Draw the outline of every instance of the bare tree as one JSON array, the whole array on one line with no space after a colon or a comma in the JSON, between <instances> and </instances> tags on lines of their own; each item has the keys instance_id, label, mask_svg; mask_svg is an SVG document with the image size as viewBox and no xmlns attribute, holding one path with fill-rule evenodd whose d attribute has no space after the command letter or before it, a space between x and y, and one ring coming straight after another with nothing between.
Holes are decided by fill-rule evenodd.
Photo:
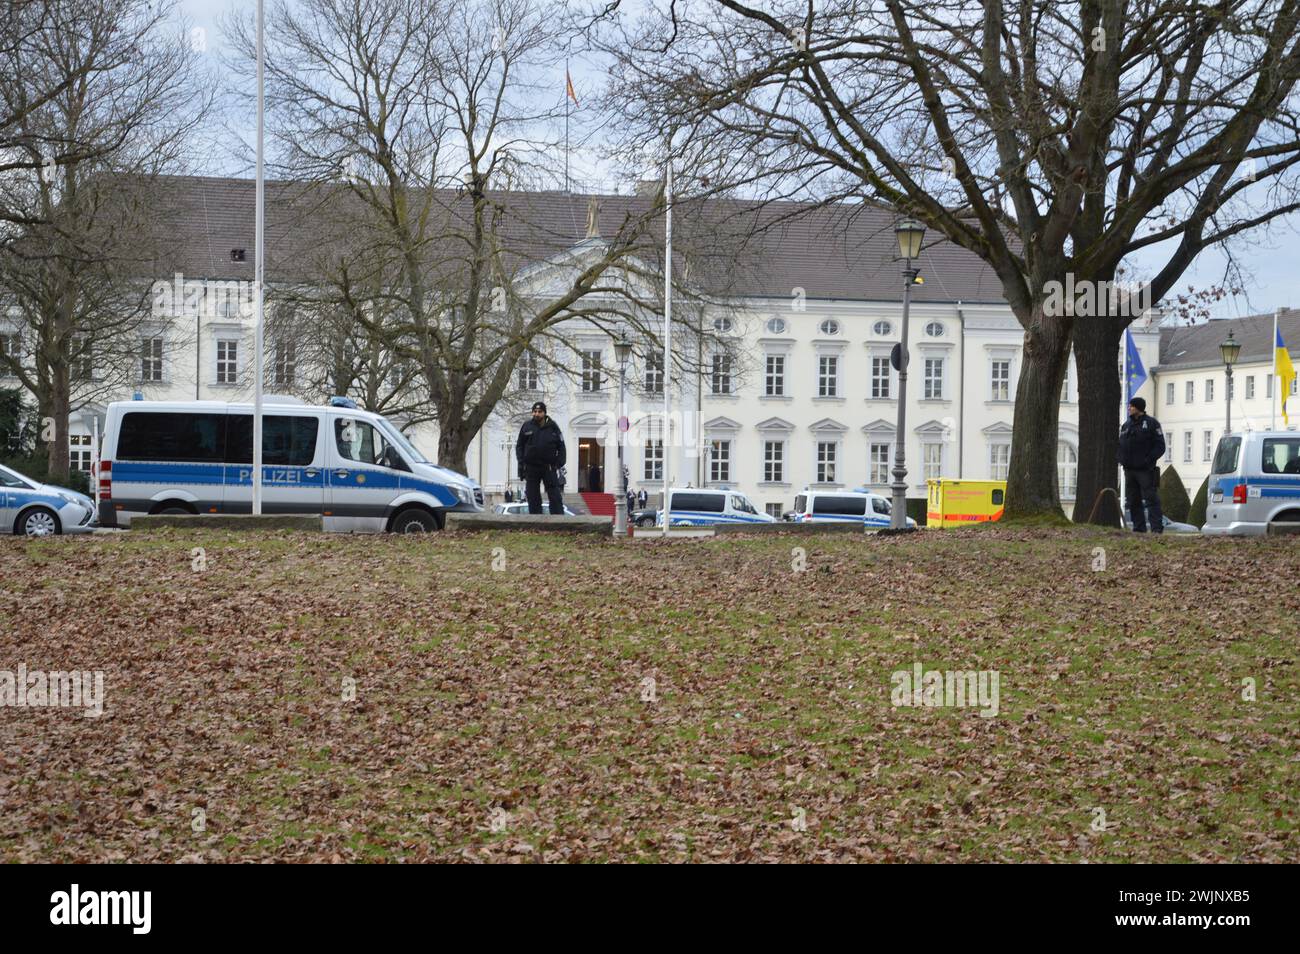
<instances>
[{"instance_id":1,"label":"bare tree","mask_svg":"<svg viewBox=\"0 0 1300 954\"><path fill-rule=\"evenodd\" d=\"M1080 373L1079 507L1090 508L1101 490L1115 485L1118 345L1137 301L1164 299L1199 252L1299 209L1295 171L1300 149L1294 87L1300 68L1296 4L1277 0L1206 3L1147 0L1024 0L1020 2L809 0L674 2L626 13L616 1L577 5L578 24L611 68L607 103L621 110L622 147L630 156L682 129L679 150L711 169L715 182L770 195L880 203L981 257L994 270L1024 333L1006 511L1009 517L1061 513L1055 472L1059 396L1072 343ZM1129 257L1146 249L1165 256L1141 295L1109 293ZM1065 287L1077 289L1081 297L1061 302ZM1117 521L1113 507L1101 519Z\"/></svg>"},{"instance_id":2,"label":"bare tree","mask_svg":"<svg viewBox=\"0 0 1300 954\"><path fill-rule=\"evenodd\" d=\"M190 135L202 124L211 101L171 1L156 5L146 0L71 0L55 4L56 14L39 21L28 38L23 75L5 80L29 84L33 93L12 93L12 99L28 104L14 119L15 141L27 160L5 176L6 203L22 226L0 253L0 280L11 314L17 317L26 354L0 357L14 376L35 395L41 417L53 422L44 435L51 476L66 477L68 470L68 416L74 404L117 389L139 374L139 325L148 315L149 291L141 276L151 274L158 251L147 224L156 213L149 183L163 170L178 167L193 145Z\"/></svg>"}]
</instances>

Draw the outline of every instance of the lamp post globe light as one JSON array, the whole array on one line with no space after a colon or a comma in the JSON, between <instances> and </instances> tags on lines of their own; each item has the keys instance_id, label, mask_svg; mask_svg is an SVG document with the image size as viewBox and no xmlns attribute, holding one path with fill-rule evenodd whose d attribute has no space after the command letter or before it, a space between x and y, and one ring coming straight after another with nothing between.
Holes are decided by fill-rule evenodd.
<instances>
[{"instance_id":1,"label":"lamp post globe light","mask_svg":"<svg viewBox=\"0 0 1300 954\"><path fill-rule=\"evenodd\" d=\"M1229 331L1227 339L1220 343L1221 356L1225 366L1226 379L1225 396L1226 411L1225 434L1231 434L1231 411L1233 366L1238 358L1242 345L1234 339L1233 331Z\"/></svg>"},{"instance_id":2,"label":"lamp post globe light","mask_svg":"<svg viewBox=\"0 0 1300 954\"><path fill-rule=\"evenodd\" d=\"M893 471L891 518L891 530L900 531L907 529L906 499L905 433L906 413L910 297L912 285L916 283L919 271L912 263L918 258L925 230L923 225L911 218L904 218L895 225L900 257L904 260L904 289L901 339L897 351L897 363L899 387L896 433L895 461Z\"/></svg>"},{"instance_id":3,"label":"lamp post globe light","mask_svg":"<svg viewBox=\"0 0 1300 954\"><path fill-rule=\"evenodd\" d=\"M627 336L625 329L620 328L618 336L614 343L615 356L619 366L619 393L618 404L619 412L617 426L618 456L619 491L616 495L615 504L614 535L620 537L627 535L627 476L624 464L624 447L628 424L625 399L626 367L631 355L632 345Z\"/></svg>"}]
</instances>

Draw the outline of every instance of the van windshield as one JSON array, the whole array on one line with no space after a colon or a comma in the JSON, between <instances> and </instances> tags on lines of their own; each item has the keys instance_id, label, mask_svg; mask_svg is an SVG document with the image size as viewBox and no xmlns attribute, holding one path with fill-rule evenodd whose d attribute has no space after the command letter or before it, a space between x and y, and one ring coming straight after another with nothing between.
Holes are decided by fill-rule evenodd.
<instances>
[{"instance_id":1,"label":"van windshield","mask_svg":"<svg viewBox=\"0 0 1300 954\"><path fill-rule=\"evenodd\" d=\"M431 464L400 431L385 418L377 417L380 428L390 440L394 444L404 451L411 460L417 463L426 464Z\"/></svg>"},{"instance_id":2,"label":"van windshield","mask_svg":"<svg viewBox=\"0 0 1300 954\"><path fill-rule=\"evenodd\" d=\"M1237 471L1238 461L1241 444L1241 436L1224 436L1219 442L1211 469L1211 474L1231 474Z\"/></svg>"}]
</instances>

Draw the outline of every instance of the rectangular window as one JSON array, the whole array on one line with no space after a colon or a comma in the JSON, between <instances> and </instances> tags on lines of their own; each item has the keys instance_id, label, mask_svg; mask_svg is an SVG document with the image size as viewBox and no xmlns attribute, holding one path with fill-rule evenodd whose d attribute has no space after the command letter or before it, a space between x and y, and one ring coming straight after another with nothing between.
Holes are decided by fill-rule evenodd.
<instances>
[{"instance_id":1,"label":"rectangular window","mask_svg":"<svg viewBox=\"0 0 1300 954\"><path fill-rule=\"evenodd\" d=\"M1164 460L1167 462L1173 462L1174 446L1176 437L1174 432L1171 430L1168 435L1168 439L1166 444Z\"/></svg>"},{"instance_id":2,"label":"rectangular window","mask_svg":"<svg viewBox=\"0 0 1300 954\"><path fill-rule=\"evenodd\" d=\"M889 473L890 443L872 443L869 448L869 475L871 484L881 485L889 483Z\"/></svg>"},{"instance_id":3,"label":"rectangular window","mask_svg":"<svg viewBox=\"0 0 1300 954\"><path fill-rule=\"evenodd\" d=\"M1166 405L1172 405L1175 403L1175 383L1169 382L1166 386Z\"/></svg>"},{"instance_id":4,"label":"rectangular window","mask_svg":"<svg viewBox=\"0 0 1300 954\"><path fill-rule=\"evenodd\" d=\"M724 395L731 394L731 356L727 354L714 354L712 358L711 393L717 395Z\"/></svg>"},{"instance_id":5,"label":"rectangular window","mask_svg":"<svg viewBox=\"0 0 1300 954\"><path fill-rule=\"evenodd\" d=\"M1183 460L1186 464L1192 462L1193 448L1193 432L1189 430L1184 432L1183 449Z\"/></svg>"},{"instance_id":6,"label":"rectangular window","mask_svg":"<svg viewBox=\"0 0 1300 954\"><path fill-rule=\"evenodd\" d=\"M163 338L155 336L142 338L141 345L141 366L140 381L145 382L161 382L163 378L162 356L163 352Z\"/></svg>"},{"instance_id":7,"label":"rectangular window","mask_svg":"<svg viewBox=\"0 0 1300 954\"><path fill-rule=\"evenodd\" d=\"M1289 438L1264 439L1262 450L1262 472L1293 475L1300 475L1300 438ZM1230 463L1222 468L1216 466L1213 472L1220 473L1232 472L1236 470L1236 454L1234 449ZM1237 438L1235 442L1239 445L1241 439Z\"/></svg>"},{"instance_id":8,"label":"rectangular window","mask_svg":"<svg viewBox=\"0 0 1300 954\"><path fill-rule=\"evenodd\" d=\"M129 461L197 462L222 462L225 452L226 414L194 413L127 412L122 417L118 436L117 459Z\"/></svg>"},{"instance_id":9,"label":"rectangular window","mask_svg":"<svg viewBox=\"0 0 1300 954\"><path fill-rule=\"evenodd\" d=\"M292 341L276 341L274 348L274 362L273 381L276 386L293 386L296 381L296 343Z\"/></svg>"},{"instance_id":10,"label":"rectangular window","mask_svg":"<svg viewBox=\"0 0 1300 954\"><path fill-rule=\"evenodd\" d=\"M688 491L678 491L672 493L669 500L670 507L674 512L685 511L691 511L711 513L720 513L724 511L726 499L725 493L700 493Z\"/></svg>"},{"instance_id":11,"label":"rectangular window","mask_svg":"<svg viewBox=\"0 0 1300 954\"><path fill-rule=\"evenodd\" d=\"M5 357L12 358L15 362L19 359L21 349L19 336L15 333L0 333L0 377L6 377L12 374L8 364L1 359Z\"/></svg>"},{"instance_id":12,"label":"rectangular window","mask_svg":"<svg viewBox=\"0 0 1300 954\"><path fill-rule=\"evenodd\" d=\"M1266 389L1265 398L1271 400L1273 397L1273 376L1271 373L1266 376Z\"/></svg>"},{"instance_id":13,"label":"rectangular window","mask_svg":"<svg viewBox=\"0 0 1300 954\"><path fill-rule=\"evenodd\" d=\"M69 435L70 457L70 467L74 470L89 473L91 464L91 435L86 434L82 435Z\"/></svg>"},{"instance_id":14,"label":"rectangular window","mask_svg":"<svg viewBox=\"0 0 1300 954\"><path fill-rule=\"evenodd\" d=\"M837 446L835 442L817 442L816 479L817 483L834 483L836 479L836 458Z\"/></svg>"},{"instance_id":15,"label":"rectangular window","mask_svg":"<svg viewBox=\"0 0 1300 954\"><path fill-rule=\"evenodd\" d=\"M662 394L664 389L664 359L662 353L650 353L646 355L644 375L644 391L653 394Z\"/></svg>"},{"instance_id":16,"label":"rectangular window","mask_svg":"<svg viewBox=\"0 0 1300 954\"><path fill-rule=\"evenodd\" d=\"M238 342L234 340L218 340L216 351L216 384L237 384L238 372Z\"/></svg>"},{"instance_id":17,"label":"rectangular window","mask_svg":"<svg viewBox=\"0 0 1300 954\"><path fill-rule=\"evenodd\" d=\"M644 441L644 452L643 479L649 481L663 481L664 456L664 445L662 439L649 439Z\"/></svg>"},{"instance_id":18,"label":"rectangular window","mask_svg":"<svg viewBox=\"0 0 1300 954\"><path fill-rule=\"evenodd\" d=\"M785 355L767 355L765 363L765 396L784 396L785 392L784 385Z\"/></svg>"},{"instance_id":19,"label":"rectangular window","mask_svg":"<svg viewBox=\"0 0 1300 954\"><path fill-rule=\"evenodd\" d=\"M1206 429L1203 433L1203 462L1209 462L1212 458L1212 431Z\"/></svg>"},{"instance_id":20,"label":"rectangular window","mask_svg":"<svg viewBox=\"0 0 1300 954\"><path fill-rule=\"evenodd\" d=\"M853 516L865 516L867 497L860 495L842 495L818 494L813 499L813 515Z\"/></svg>"},{"instance_id":21,"label":"rectangular window","mask_svg":"<svg viewBox=\"0 0 1300 954\"><path fill-rule=\"evenodd\" d=\"M1011 362L1007 360L994 360L991 364L991 401L1010 401L1010 368Z\"/></svg>"},{"instance_id":22,"label":"rectangular window","mask_svg":"<svg viewBox=\"0 0 1300 954\"><path fill-rule=\"evenodd\" d=\"M582 363L581 382L581 389L583 393L599 393L602 387L601 350L583 350L581 354Z\"/></svg>"},{"instance_id":23,"label":"rectangular window","mask_svg":"<svg viewBox=\"0 0 1300 954\"><path fill-rule=\"evenodd\" d=\"M943 399L943 368L944 360L940 358L926 358L924 362L924 386L923 391L924 399L939 400Z\"/></svg>"},{"instance_id":24,"label":"rectangular window","mask_svg":"<svg viewBox=\"0 0 1300 954\"><path fill-rule=\"evenodd\" d=\"M517 368L517 383L519 390L532 392L540 390L540 373L539 362L536 354L530 350L525 350L520 356Z\"/></svg>"},{"instance_id":25,"label":"rectangular window","mask_svg":"<svg viewBox=\"0 0 1300 954\"><path fill-rule=\"evenodd\" d=\"M70 374L72 380L86 382L91 381L93 377L92 347L89 339L81 335L72 337L69 350Z\"/></svg>"},{"instance_id":26,"label":"rectangular window","mask_svg":"<svg viewBox=\"0 0 1300 954\"><path fill-rule=\"evenodd\" d=\"M779 503L769 503L765 504L765 513L777 520L781 520L783 515L783 504Z\"/></svg>"},{"instance_id":27,"label":"rectangular window","mask_svg":"<svg viewBox=\"0 0 1300 954\"><path fill-rule=\"evenodd\" d=\"M990 445L990 480L1006 480L1009 472L1010 444L1000 443Z\"/></svg>"},{"instance_id":28,"label":"rectangular window","mask_svg":"<svg viewBox=\"0 0 1300 954\"><path fill-rule=\"evenodd\" d=\"M1255 398L1255 377L1251 375L1246 376L1245 397L1248 400Z\"/></svg>"},{"instance_id":29,"label":"rectangular window","mask_svg":"<svg viewBox=\"0 0 1300 954\"><path fill-rule=\"evenodd\" d=\"M838 369L838 357L833 355L823 355L818 357L818 397L836 397L838 393L837 373Z\"/></svg>"},{"instance_id":30,"label":"rectangular window","mask_svg":"<svg viewBox=\"0 0 1300 954\"><path fill-rule=\"evenodd\" d=\"M888 357L871 357L871 398L889 400L891 392L891 380L890 375L891 369Z\"/></svg>"},{"instance_id":31,"label":"rectangular window","mask_svg":"<svg viewBox=\"0 0 1300 954\"><path fill-rule=\"evenodd\" d=\"M942 475L942 455L943 445L939 443L925 443L922 448L923 454L923 476L925 480L940 479Z\"/></svg>"},{"instance_id":32,"label":"rectangular window","mask_svg":"<svg viewBox=\"0 0 1300 954\"><path fill-rule=\"evenodd\" d=\"M1187 381L1185 384L1185 403L1190 404L1194 402L1194 381Z\"/></svg>"},{"instance_id":33,"label":"rectangular window","mask_svg":"<svg viewBox=\"0 0 1300 954\"><path fill-rule=\"evenodd\" d=\"M764 441L764 481L770 483L778 483L783 481L783 471L784 441Z\"/></svg>"},{"instance_id":34,"label":"rectangular window","mask_svg":"<svg viewBox=\"0 0 1300 954\"><path fill-rule=\"evenodd\" d=\"M1214 378L1205 379L1205 401L1208 403L1214 400Z\"/></svg>"},{"instance_id":35,"label":"rectangular window","mask_svg":"<svg viewBox=\"0 0 1300 954\"><path fill-rule=\"evenodd\" d=\"M319 418L306 416L266 415L263 420L263 466L309 466L314 460L319 430ZM228 417L225 460L229 463L252 464L252 443L253 419L251 414L233 414Z\"/></svg>"},{"instance_id":36,"label":"rectangular window","mask_svg":"<svg viewBox=\"0 0 1300 954\"><path fill-rule=\"evenodd\" d=\"M1064 372L1061 399L1061 403L1069 403L1070 397L1070 370L1068 361Z\"/></svg>"},{"instance_id":37,"label":"rectangular window","mask_svg":"<svg viewBox=\"0 0 1300 954\"><path fill-rule=\"evenodd\" d=\"M712 440L710 443L709 470L711 482L727 482L731 481L730 462L731 440Z\"/></svg>"}]
</instances>

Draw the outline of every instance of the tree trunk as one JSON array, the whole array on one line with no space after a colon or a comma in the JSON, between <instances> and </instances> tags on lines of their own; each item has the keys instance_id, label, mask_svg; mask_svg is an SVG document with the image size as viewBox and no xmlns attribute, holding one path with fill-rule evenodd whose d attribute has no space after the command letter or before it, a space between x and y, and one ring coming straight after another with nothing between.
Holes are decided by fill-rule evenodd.
<instances>
[{"instance_id":1,"label":"tree trunk","mask_svg":"<svg viewBox=\"0 0 1300 954\"><path fill-rule=\"evenodd\" d=\"M477 431L471 433L467 427L453 424L449 426L440 425L438 445L438 465L462 474L468 474L467 455Z\"/></svg>"},{"instance_id":2,"label":"tree trunk","mask_svg":"<svg viewBox=\"0 0 1300 954\"><path fill-rule=\"evenodd\" d=\"M1035 306L1033 318L1025 334L1015 407L1004 520L1043 516L1064 516L1059 499L1057 476L1057 450L1060 395L1069 353L1070 330L1064 319L1045 317L1040 303Z\"/></svg>"},{"instance_id":3,"label":"tree trunk","mask_svg":"<svg viewBox=\"0 0 1300 954\"><path fill-rule=\"evenodd\" d=\"M1074 350L1079 379L1079 457L1075 520L1116 527L1120 525L1120 506L1117 495L1102 492L1108 487L1118 493L1117 480L1118 431L1120 424L1120 405L1123 395L1118 369L1120 340L1123 329L1113 319L1093 319L1077 321L1074 334Z\"/></svg>"},{"instance_id":4,"label":"tree trunk","mask_svg":"<svg viewBox=\"0 0 1300 954\"><path fill-rule=\"evenodd\" d=\"M70 398L66 387L56 383L50 396L49 415L52 419L53 430L52 439L47 445L48 463L48 479L51 484L67 485L69 476L69 426ZM43 429L47 422L42 421Z\"/></svg>"}]
</instances>

